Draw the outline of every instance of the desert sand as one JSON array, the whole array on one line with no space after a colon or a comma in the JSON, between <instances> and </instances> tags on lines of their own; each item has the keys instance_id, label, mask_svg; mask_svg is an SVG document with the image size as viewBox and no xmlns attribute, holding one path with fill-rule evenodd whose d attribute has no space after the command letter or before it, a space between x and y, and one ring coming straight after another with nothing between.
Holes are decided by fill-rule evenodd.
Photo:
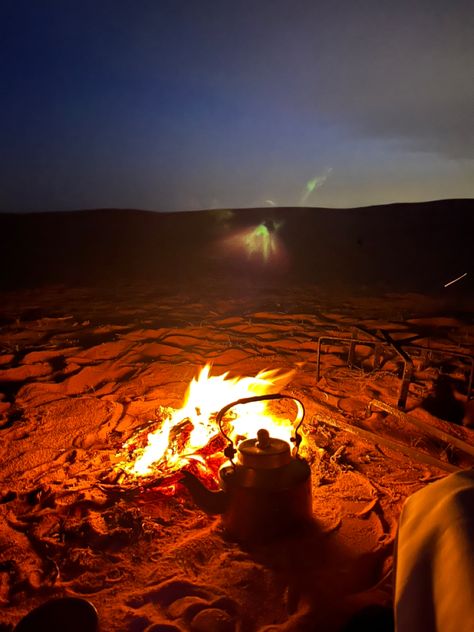
<instances>
[{"instance_id":1,"label":"desert sand","mask_svg":"<svg viewBox=\"0 0 474 632\"><path fill-rule=\"evenodd\" d=\"M456 468L472 468L474 458L401 417L367 406L373 399L397 407L402 366L398 354L385 348L375 369L373 346L358 345L351 365L347 361L347 347L332 342L323 349L319 382L316 378L317 340L322 336L387 334L433 350L428 360L416 357L405 410L415 419L474 446L474 430L467 389L474 337L471 248L473 207L469 200L390 208L341 211L302 209L272 209L160 215L121 211L0 217L4 254L0 317L0 512L0 572L1 630L10 630L30 609L54 596L72 595L88 598L98 610L102 630L113 632L169 631L222 632L341 631L353 614L367 604L391 605L393 547L404 498ZM174 474L161 477L159 471L144 479L123 474L124 444L160 427L162 407L181 408L189 382L209 363L213 375L252 376L267 368L292 373L282 391L299 398L305 405L303 456L311 463L314 529L244 547L226 538L219 519L200 510ZM265 221L271 243L265 260L259 239L249 252L249 234ZM383 438L415 450L412 456L387 446ZM374 432L374 440L349 431L345 424ZM206 483L225 459L217 450ZM443 284L467 271L469 276L446 289ZM419 454L438 460L427 463Z\"/></svg>"}]
</instances>

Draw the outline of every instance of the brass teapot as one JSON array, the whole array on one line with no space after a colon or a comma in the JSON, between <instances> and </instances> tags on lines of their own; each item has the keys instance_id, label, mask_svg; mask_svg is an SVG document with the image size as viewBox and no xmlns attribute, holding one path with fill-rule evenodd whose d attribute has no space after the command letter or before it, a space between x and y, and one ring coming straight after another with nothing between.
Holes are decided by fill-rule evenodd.
<instances>
[{"instance_id":1,"label":"brass teapot","mask_svg":"<svg viewBox=\"0 0 474 632\"><path fill-rule=\"evenodd\" d=\"M232 539L242 542L256 542L280 535L312 521L311 475L309 464L298 453L301 437L298 431L304 419L304 407L300 400L288 395L274 394L244 398L233 402L220 410L216 418L220 431L228 442L224 452L230 461L221 466L218 474L220 491L210 491L196 476L184 470L181 482L186 486L197 505L209 514L221 514L224 530ZM295 421L295 433L291 440L294 444L293 450L287 441L271 437L266 429L258 430L257 437L244 440L235 448L233 442L223 430L222 420L227 411L237 405L265 400L290 399L297 405L297 417Z\"/></svg>"}]
</instances>

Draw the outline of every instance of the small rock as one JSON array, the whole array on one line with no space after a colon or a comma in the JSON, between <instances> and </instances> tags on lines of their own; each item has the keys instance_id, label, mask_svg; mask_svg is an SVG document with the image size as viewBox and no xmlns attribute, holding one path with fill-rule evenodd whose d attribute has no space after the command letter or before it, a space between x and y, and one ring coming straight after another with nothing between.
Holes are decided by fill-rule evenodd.
<instances>
[{"instance_id":1,"label":"small rock","mask_svg":"<svg viewBox=\"0 0 474 632\"><path fill-rule=\"evenodd\" d=\"M38 570L32 570L28 575L28 581L30 585L32 588L37 590L41 587L42 583L42 575L40 571Z\"/></svg>"},{"instance_id":2,"label":"small rock","mask_svg":"<svg viewBox=\"0 0 474 632\"><path fill-rule=\"evenodd\" d=\"M126 632L143 632L148 629L151 622L146 616L134 614L128 616L126 620L127 625Z\"/></svg>"},{"instance_id":3,"label":"small rock","mask_svg":"<svg viewBox=\"0 0 474 632\"><path fill-rule=\"evenodd\" d=\"M193 619L198 613L209 606L209 602L197 596L187 596L173 602L168 609L168 615L174 619L185 618L189 620Z\"/></svg>"},{"instance_id":4,"label":"small rock","mask_svg":"<svg viewBox=\"0 0 474 632\"><path fill-rule=\"evenodd\" d=\"M226 596L224 596L216 599L210 603L209 607L211 608L220 609L224 611L232 617L236 617L238 614L239 608L236 602L232 599Z\"/></svg>"},{"instance_id":5,"label":"small rock","mask_svg":"<svg viewBox=\"0 0 474 632\"><path fill-rule=\"evenodd\" d=\"M235 632L235 624L231 617L225 612L219 609L213 608L203 610L195 616L191 623L191 630L194 632Z\"/></svg>"},{"instance_id":6,"label":"small rock","mask_svg":"<svg viewBox=\"0 0 474 632\"><path fill-rule=\"evenodd\" d=\"M132 608L137 609L142 607L145 603L145 599L143 595L139 594L137 595L133 595L131 596L125 601L126 605Z\"/></svg>"}]
</instances>

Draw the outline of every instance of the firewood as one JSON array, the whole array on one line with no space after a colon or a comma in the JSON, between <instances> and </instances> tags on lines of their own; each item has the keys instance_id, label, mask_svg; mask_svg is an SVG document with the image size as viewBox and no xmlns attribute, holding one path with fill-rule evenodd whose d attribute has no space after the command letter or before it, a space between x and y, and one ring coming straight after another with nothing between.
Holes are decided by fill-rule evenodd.
<instances>
[{"instance_id":1,"label":"firewood","mask_svg":"<svg viewBox=\"0 0 474 632\"><path fill-rule=\"evenodd\" d=\"M385 403L378 400L372 400L369 404L369 409L376 407L395 416L403 421L405 421L414 425L424 431L456 447L462 451L474 457L474 446L434 426L432 426Z\"/></svg>"},{"instance_id":2,"label":"firewood","mask_svg":"<svg viewBox=\"0 0 474 632\"><path fill-rule=\"evenodd\" d=\"M462 469L456 466L438 459L413 448L404 445L370 431L348 423L332 413L325 411L320 411L313 416L320 422L355 435L367 441L383 445L394 451L403 454L411 459L437 468L449 472L456 472Z\"/></svg>"}]
</instances>

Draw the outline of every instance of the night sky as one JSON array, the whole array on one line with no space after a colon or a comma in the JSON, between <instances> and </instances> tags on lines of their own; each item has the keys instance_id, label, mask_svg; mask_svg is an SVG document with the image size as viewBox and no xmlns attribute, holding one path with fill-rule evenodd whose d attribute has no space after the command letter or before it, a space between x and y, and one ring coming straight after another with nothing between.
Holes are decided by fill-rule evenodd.
<instances>
[{"instance_id":1,"label":"night sky","mask_svg":"<svg viewBox=\"0 0 474 632\"><path fill-rule=\"evenodd\" d=\"M474 196L474 101L473 60L474 4L466 0L346 0L242 0L231 2L224 0L2 0L0 11L1 96L0 101L0 211L29 211L108 207L179 210L257 206L316 206L347 207L382 203Z\"/></svg>"}]
</instances>

